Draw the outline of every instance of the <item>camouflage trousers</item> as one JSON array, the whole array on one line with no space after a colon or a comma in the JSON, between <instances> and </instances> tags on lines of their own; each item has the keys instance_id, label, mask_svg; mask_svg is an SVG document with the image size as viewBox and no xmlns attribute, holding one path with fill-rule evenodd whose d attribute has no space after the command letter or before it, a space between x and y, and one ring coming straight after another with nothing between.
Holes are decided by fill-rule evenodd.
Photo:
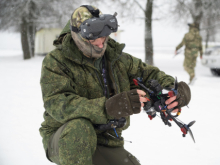
<instances>
[{"instance_id":1,"label":"camouflage trousers","mask_svg":"<svg viewBox=\"0 0 220 165\"><path fill-rule=\"evenodd\" d=\"M140 165L139 161L130 153L122 147L108 147L97 145L97 139L95 131L90 121L86 119L80 118L82 119L75 119L70 121L59 128L50 138L47 152L47 156L49 160L59 165L105 165Z\"/></svg>"},{"instance_id":2,"label":"camouflage trousers","mask_svg":"<svg viewBox=\"0 0 220 165\"><path fill-rule=\"evenodd\" d=\"M188 73L190 77L190 82L195 76L195 69L194 69L196 65L196 61L198 54L198 49L186 49L185 52L185 57L183 65L184 66L184 70Z\"/></svg>"}]
</instances>

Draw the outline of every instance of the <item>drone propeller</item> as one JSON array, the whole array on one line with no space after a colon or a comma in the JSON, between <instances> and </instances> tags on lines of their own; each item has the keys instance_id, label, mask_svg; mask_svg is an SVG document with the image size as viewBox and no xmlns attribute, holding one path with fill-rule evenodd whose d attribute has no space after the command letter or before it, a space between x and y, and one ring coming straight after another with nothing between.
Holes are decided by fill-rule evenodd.
<instances>
[{"instance_id":1,"label":"drone propeller","mask_svg":"<svg viewBox=\"0 0 220 165\"><path fill-rule=\"evenodd\" d=\"M191 137L195 144L195 140L194 137L190 128L196 121L193 121L191 122L187 125L185 123L181 128L182 133L183 131L183 136L184 138L188 131Z\"/></svg>"},{"instance_id":2,"label":"drone propeller","mask_svg":"<svg viewBox=\"0 0 220 165\"><path fill-rule=\"evenodd\" d=\"M190 127L197 121L193 121L191 122L186 126Z\"/></svg>"},{"instance_id":3,"label":"drone propeller","mask_svg":"<svg viewBox=\"0 0 220 165\"><path fill-rule=\"evenodd\" d=\"M186 126L188 126L188 130L192 139L193 139L193 140L195 144L195 140L191 130L189 127L190 127L197 121L193 121L191 122Z\"/></svg>"},{"instance_id":4,"label":"drone propeller","mask_svg":"<svg viewBox=\"0 0 220 165\"><path fill-rule=\"evenodd\" d=\"M190 135L194 142L195 144L195 140L194 137L190 128L188 130Z\"/></svg>"}]
</instances>

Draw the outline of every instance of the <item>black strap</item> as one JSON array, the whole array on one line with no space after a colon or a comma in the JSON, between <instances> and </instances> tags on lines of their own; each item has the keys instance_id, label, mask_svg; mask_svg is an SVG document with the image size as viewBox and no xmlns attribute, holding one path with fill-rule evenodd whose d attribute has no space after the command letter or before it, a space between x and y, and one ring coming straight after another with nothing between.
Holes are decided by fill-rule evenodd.
<instances>
[{"instance_id":1,"label":"black strap","mask_svg":"<svg viewBox=\"0 0 220 165\"><path fill-rule=\"evenodd\" d=\"M76 27L70 25L70 30L77 33L81 30Z\"/></svg>"},{"instance_id":2,"label":"black strap","mask_svg":"<svg viewBox=\"0 0 220 165\"><path fill-rule=\"evenodd\" d=\"M79 7L86 7L89 11L94 17L99 17L99 13L100 13L99 9L96 9L96 10L90 5L83 5Z\"/></svg>"}]
</instances>

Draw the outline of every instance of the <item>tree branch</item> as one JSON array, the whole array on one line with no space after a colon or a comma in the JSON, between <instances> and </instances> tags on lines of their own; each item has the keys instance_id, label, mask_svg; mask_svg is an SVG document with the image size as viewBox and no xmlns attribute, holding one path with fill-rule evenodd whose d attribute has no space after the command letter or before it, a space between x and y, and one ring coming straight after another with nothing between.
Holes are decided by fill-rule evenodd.
<instances>
[{"instance_id":1,"label":"tree branch","mask_svg":"<svg viewBox=\"0 0 220 165\"><path fill-rule=\"evenodd\" d=\"M137 0L134 0L134 1L141 9L145 14L146 11L145 10L140 4Z\"/></svg>"},{"instance_id":2,"label":"tree branch","mask_svg":"<svg viewBox=\"0 0 220 165\"><path fill-rule=\"evenodd\" d=\"M201 29L200 30L200 31L205 30L211 29L216 27L216 26L220 25L220 23L214 25L213 26L205 27Z\"/></svg>"}]
</instances>

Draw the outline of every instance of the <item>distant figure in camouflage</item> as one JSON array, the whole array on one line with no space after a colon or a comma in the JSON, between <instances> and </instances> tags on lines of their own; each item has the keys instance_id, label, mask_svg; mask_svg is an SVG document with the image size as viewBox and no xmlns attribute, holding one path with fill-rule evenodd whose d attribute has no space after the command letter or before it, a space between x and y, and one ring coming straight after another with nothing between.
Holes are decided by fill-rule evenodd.
<instances>
[{"instance_id":1,"label":"distant figure in camouflage","mask_svg":"<svg viewBox=\"0 0 220 165\"><path fill-rule=\"evenodd\" d=\"M195 73L194 69L196 65L196 61L198 54L199 51L200 53L200 58L202 59L203 52L202 47L202 38L199 33L199 27L198 25L194 23L195 24L188 24L189 26L189 32L185 34L185 35L182 41L176 48L175 54L177 54L177 52L181 47L185 45L185 51L184 56L185 54L184 64L184 68L189 75L190 77L189 85L195 77Z\"/></svg>"},{"instance_id":2,"label":"distant figure in camouflage","mask_svg":"<svg viewBox=\"0 0 220 165\"><path fill-rule=\"evenodd\" d=\"M81 6L74 11L70 19L58 38L54 42L56 49L47 54L42 64L41 80L40 80L45 110L44 115L44 122L41 124L40 133L43 139L43 143L47 158L51 161L59 165L138 165L140 164L134 156L124 149L124 140L122 136L122 131L128 128L130 124L130 115L139 113L147 100L145 97L149 95L135 86L132 80L133 77L143 77L143 81L146 86L148 80L155 79L164 87L172 87L174 83L174 78L161 71L156 67L145 64L140 60L122 51L126 45L118 43L109 37L110 31L115 29L99 23L105 20L109 16L101 15L100 11L96 8L91 6ZM180 81L178 90L179 94L168 99L167 104L171 108L177 107L174 112L188 104L191 96L189 86ZM94 21L95 29L101 32L93 33L87 37L83 37L82 32L86 32L89 29L81 29L84 24L92 29L92 25L84 21ZM104 22L113 25L117 22L116 17L111 15L110 22ZM98 37L95 40L88 37ZM104 29L99 27L104 25ZM147 127L143 127L144 132Z\"/></svg>"}]
</instances>

